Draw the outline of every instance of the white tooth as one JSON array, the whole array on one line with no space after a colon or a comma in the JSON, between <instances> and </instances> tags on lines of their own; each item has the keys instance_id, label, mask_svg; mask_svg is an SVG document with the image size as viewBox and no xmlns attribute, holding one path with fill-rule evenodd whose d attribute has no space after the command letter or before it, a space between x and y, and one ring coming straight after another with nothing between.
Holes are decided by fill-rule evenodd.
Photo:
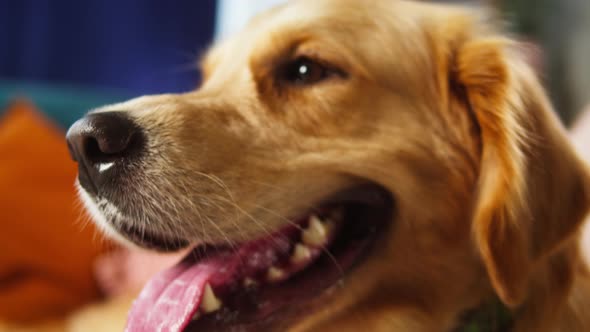
<instances>
[{"instance_id":1,"label":"white tooth","mask_svg":"<svg viewBox=\"0 0 590 332\"><path fill-rule=\"evenodd\" d=\"M317 247L325 245L327 238L328 233L331 227L331 221L326 221L325 226L322 222L316 215L312 215L309 220L309 226L302 233L302 239L304 243L308 245Z\"/></svg>"},{"instance_id":2,"label":"white tooth","mask_svg":"<svg viewBox=\"0 0 590 332\"><path fill-rule=\"evenodd\" d=\"M196 311L193 316L192 319L193 320L197 320L199 319L201 314L200 313L199 311Z\"/></svg>"},{"instance_id":3,"label":"white tooth","mask_svg":"<svg viewBox=\"0 0 590 332\"><path fill-rule=\"evenodd\" d=\"M285 271L279 268L273 267L272 267L268 269L267 274L267 279L270 281L279 281L283 279L285 275Z\"/></svg>"},{"instance_id":4,"label":"white tooth","mask_svg":"<svg viewBox=\"0 0 590 332\"><path fill-rule=\"evenodd\" d=\"M247 288L251 287L255 287L259 284L255 280L248 277L246 277L243 282L244 287L248 287Z\"/></svg>"},{"instance_id":5,"label":"white tooth","mask_svg":"<svg viewBox=\"0 0 590 332\"><path fill-rule=\"evenodd\" d=\"M295 264L299 264L309 260L311 256L311 252L309 248L303 244L297 243L294 249L293 255L291 257L291 263Z\"/></svg>"},{"instance_id":6,"label":"white tooth","mask_svg":"<svg viewBox=\"0 0 590 332\"><path fill-rule=\"evenodd\" d=\"M200 309L205 313L209 313L213 312L217 310L222 307L222 302L216 297L210 285L206 284L204 291L203 297L200 305Z\"/></svg>"}]
</instances>

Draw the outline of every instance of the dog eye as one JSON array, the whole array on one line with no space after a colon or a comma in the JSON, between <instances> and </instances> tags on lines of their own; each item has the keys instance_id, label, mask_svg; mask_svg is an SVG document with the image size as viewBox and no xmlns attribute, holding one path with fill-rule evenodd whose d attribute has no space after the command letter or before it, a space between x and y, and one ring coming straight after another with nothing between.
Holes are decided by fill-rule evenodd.
<instances>
[{"instance_id":1,"label":"dog eye","mask_svg":"<svg viewBox=\"0 0 590 332\"><path fill-rule=\"evenodd\" d=\"M324 80L331 75L332 71L325 66L316 61L310 59L306 57L301 57L285 66L280 78L284 83L301 86L314 84Z\"/></svg>"}]
</instances>

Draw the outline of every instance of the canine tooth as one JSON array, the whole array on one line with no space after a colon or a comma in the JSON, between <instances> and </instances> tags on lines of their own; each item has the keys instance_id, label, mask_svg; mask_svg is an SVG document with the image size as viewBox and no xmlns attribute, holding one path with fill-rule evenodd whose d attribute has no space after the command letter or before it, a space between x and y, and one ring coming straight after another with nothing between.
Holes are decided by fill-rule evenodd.
<instances>
[{"instance_id":1,"label":"canine tooth","mask_svg":"<svg viewBox=\"0 0 590 332\"><path fill-rule=\"evenodd\" d=\"M222 302L216 297L210 285L206 284L204 291L203 297L200 305L200 309L205 313L209 313L213 312L217 310L222 307Z\"/></svg>"},{"instance_id":2,"label":"canine tooth","mask_svg":"<svg viewBox=\"0 0 590 332\"><path fill-rule=\"evenodd\" d=\"M328 226L329 220L325 226L317 216L313 215L309 218L309 227L302 232L302 239L305 244L312 246L320 246L324 245L327 239L328 230Z\"/></svg>"},{"instance_id":3,"label":"canine tooth","mask_svg":"<svg viewBox=\"0 0 590 332\"><path fill-rule=\"evenodd\" d=\"M291 257L291 263L296 264L298 264L307 261L311 256L311 252L309 248L303 244L298 243L295 246L293 254Z\"/></svg>"},{"instance_id":4,"label":"canine tooth","mask_svg":"<svg viewBox=\"0 0 590 332\"><path fill-rule=\"evenodd\" d=\"M268 269L267 274L267 279L270 281L280 281L285 275L285 271L279 268L273 267L272 267Z\"/></svg>"},{"instance_id":5,"label":"canine tooth","mask_svg":"<svg viewBox=\"0 0 590 332\"><path fill-rule=\"evenodd\" d=\"M200 313L199 311L196 311L193 316L192 319L193 320L197 320L199 319L201 314Z\"/></svg>"}]
</instances>

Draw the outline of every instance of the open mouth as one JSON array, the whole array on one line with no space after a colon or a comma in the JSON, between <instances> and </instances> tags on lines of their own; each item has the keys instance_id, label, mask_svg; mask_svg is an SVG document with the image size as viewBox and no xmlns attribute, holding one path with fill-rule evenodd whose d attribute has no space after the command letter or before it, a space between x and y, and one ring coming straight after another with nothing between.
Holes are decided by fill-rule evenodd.
<instances>
[{"instance_id":1,"label":"open mouth","mask_svg":"<svg viewBox=\"0 0 590 332\"><path fill-rule=\"evenodd\" d=\"M288 317L297 317L305 314L309 308L305 304L317 298L327 290L337 286L349 271L362 260L391 216L393 208L392 196L381 187L374 185L363 185L334 195L308 213L270 235L231 247L212 245L198 246L177 265L156 275L145 287L131 309L128 320L127 331L232 331L260 331L286 322Z\"/></svg>"}]
</instances>

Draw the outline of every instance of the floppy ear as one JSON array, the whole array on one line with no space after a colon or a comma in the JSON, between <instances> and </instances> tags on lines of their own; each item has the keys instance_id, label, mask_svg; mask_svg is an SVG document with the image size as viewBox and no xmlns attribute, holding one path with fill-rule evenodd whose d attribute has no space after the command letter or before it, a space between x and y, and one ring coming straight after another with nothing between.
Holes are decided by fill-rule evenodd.
<instances>
[{"instance_id":1,"label":"floppy ear","mask_svg":"<svg viewBox=\"0 0 590 332\"><path fill-rule=\"evenodd\" d=\"M504 303L513 307L522 303L527 295L530 277L535 265L555 251L560 244L573 237L581 224L589 206L588 177L585 166L571 147L564 130L554 114L542 88L529 65L521 59L513 42L499 38L484 38L465 42L455 51L453 80L464 88L467 101L480 128L481 138L481 159L477 198L473 218L473 231L477 246L495 291Z\"/></svg>"}]
</instances>

